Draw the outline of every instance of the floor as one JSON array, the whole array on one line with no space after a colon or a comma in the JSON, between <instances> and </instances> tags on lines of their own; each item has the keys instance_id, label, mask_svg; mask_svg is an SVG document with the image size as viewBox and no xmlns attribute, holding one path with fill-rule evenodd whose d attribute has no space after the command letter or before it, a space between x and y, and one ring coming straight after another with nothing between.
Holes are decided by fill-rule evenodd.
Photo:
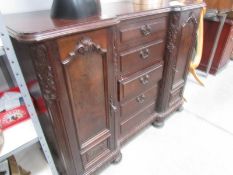
<instances>
[{"instance_id":1,"label":"floor","mask_svg":"<svg viewBox=\"0 0 233 175\"><path fill-rule=\"evenodd\" d=\"M233 107L231 107L233 104L233 60L227 67L216 76L209 75L207 78L201 77L206 87L201 87L194 81L193 77L189 76L184 95L187 101L184 105L184 110L181 112L177 112L170 117L165 123L165 125L162 129L158 129L151 126L147 128L143 131L122 149L123 158L119 164L110 166L102 171L99 175L221 175L233 175ZM26 169L30 169L33 164L32 175L49 175L51 174L44 159L40 153L38 147L31 148L27 151L18 155L17 159L22 166ZM34 157L36 153L38 158L26 158L30 154ZM35 167L43 167L39 169ZM36 148L36 151L32 150Z\"/></svg>"},{"instance_id":2,"label":"floor","mask_svg":"<svg viewBox=\"0 0 233 175\"><path fill-rule=\"evenodd\" d=\"M209 75L207 78L201 77L206 87L201 87L194 81L193 77L189 76L184 95L187 101L182 112L178 112L173 115L166 121L165 126L161 129L157 129L151 126L146 129L122 149L123 159L118 165L112 165L104 170L100 175L126 175L130 174L135 175L221 175L233 175L233 88L233 61L231 61L227 67L216 76Z\"/></svg>"}]
</instances>

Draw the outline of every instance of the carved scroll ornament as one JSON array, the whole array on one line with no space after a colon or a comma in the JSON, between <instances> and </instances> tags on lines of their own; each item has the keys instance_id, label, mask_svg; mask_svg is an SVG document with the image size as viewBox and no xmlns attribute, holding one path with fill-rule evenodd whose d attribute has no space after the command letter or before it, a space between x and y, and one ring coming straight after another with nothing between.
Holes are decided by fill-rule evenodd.
<instances>
[{"instance_id":1,"label":"carved scroll ornament","mask_svg":"<svg viewBox=\"0 0 233 175\"><path fill-rule=\"evenodd\" d=\"M87 55L92 53L95 52L102 55L103 54L105 54L107 52L106 49L101 48L101 46L95 43L88 37L84 37L83 39L78 42L75 48L72 52L70 52L68 57L61 63L64 64L64 65L69 63L79 55Z\"/></svg>"}]
</instances>

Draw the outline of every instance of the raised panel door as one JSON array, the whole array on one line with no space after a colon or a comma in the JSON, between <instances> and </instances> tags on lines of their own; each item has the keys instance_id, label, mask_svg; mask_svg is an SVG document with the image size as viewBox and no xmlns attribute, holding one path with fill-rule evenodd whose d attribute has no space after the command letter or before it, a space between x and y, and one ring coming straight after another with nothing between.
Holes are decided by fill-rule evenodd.
<instances>
[{"instance_id":1,"label":"raised panel door","mask_svg":"<svg viewBox=\"0 0 233 175\"><path fill-rule=\"evenodd\" d=\"M193 18L189 18L189 20L184 23L182 27L181 33L180 44L178 50L177 58L173 68L174 73L172 89L176 89L178 87L182 87L180 86L184 85L185 80L187 71L187 69L189 65L190 58L192 54L193 43L194 41L194 37L192 37L194 34L195 27L194 25L195 23Z\"/></svg>"},{"instance_id":2,"label":"raised panel door","mask_svg":"<svg viewBox=\"0 0 233 175\"><path fill-rule=\"evenodd\" d=\"M72 109L73 117L77 135L81 148L81 156L85 169L91 168L95 163L101 159L103 159L115 149L114 132L114 113L112 109L112 103L113 91L109 84L114 84L114 78L112 76L113 71L110 66L111 58L107 53L106 43L108 42L108 30L104 29L80 35L72 36L64 39L58 40L58 43L61 55L67 55L67 57L62 57L61 60L63 65L63 69L65 73L66 84Z\"/></svg>"}]
</instances>

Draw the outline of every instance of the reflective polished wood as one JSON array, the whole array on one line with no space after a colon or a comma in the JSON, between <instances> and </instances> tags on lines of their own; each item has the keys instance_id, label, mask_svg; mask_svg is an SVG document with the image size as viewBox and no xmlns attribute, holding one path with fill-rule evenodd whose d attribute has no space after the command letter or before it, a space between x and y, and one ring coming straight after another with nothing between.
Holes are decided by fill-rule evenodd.
<instances>
[{"instance_id":1,"label":"reflective polished wood","mask_svg":"<svg viewBox=\"0 0 233 175\"><path fill-rule=\"evenodd\" d=\"M77 20L62 20L50 18L48 11L35 12L5 16L9 31L26 80L38 79L41 92L47 108L48 112L40 116L40 120L56 164L59 173L63 175L86 175L95 173L106 164L119 162L121 158L121 146L146 126L152 124L160 127L165 118L182 106L183 102L183 92L187 76L189 64L195 43L196 33L200 9L205 5L194 0L179 0L179 6L171 6L170 1L157 1L154 5L145 7L128 2L113 3L102 5L101 15Z\"/></svg>"}]
</instances>

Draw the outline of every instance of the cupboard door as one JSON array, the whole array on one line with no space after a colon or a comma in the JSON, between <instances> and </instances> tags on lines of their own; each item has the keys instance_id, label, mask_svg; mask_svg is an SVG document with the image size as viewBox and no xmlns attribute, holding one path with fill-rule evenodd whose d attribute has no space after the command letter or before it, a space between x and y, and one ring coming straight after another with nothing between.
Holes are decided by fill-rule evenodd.
<instances>
[{"instance_id":1,"label":"cupboard door","mask_svg":"<svg viewBox=\"0 0 233 175\"><path fill-rule=\"evenodd\" d=\"M173 64L172 69L173 73L172 82L172 86L170 92L169 102L168 106L171 107L179 103L183 97L183 93L185 82L187 77L188 71L190 65L190 61L192 56L193 50L195 46L196 35L198 16L200 12L200 10L199 9L191 12L184 12L181 18L181 28L179 40L179 44L177 50L177 56Z\"/></svg>"},{"instance_id":2,"label":"cupboard door","mask_svg":"<svg viewBox=\"0 0 233 175\"><path fill-rule=\"evenodd\" d=\"M194 18L190 17L182 26L181 32L180 43L179 45L177 57L172 69L173 69L174 73L172 86L172 90L173 90L180 87L184 85L186 77L190 59L192 54L194 44L195 30L196 32L195 26L196 22Z\"/></svg>"},{"instance_id":3,"label":"cupboard door","mask_svg":"<svg viewBox=\"0 0 233 175\"><path fill-rule=\"evenodd\" d=\"M113 90L114 78L112 73L110 56L108 56L106 47L108 40L108 31L105 29L102 30L91 32L85 34L73 36L58 40L59 49L65 74L66 84L73 114L73 117L77 135L80 145L82 161L85 169L89 168L98 161L105 158L111 151L115 149L114 137L114 120L113 122L114 117L111 109L112 105ZM67 55L67 57L63 56Z\"/></svg>"},{"instance_id":4,"label":"cupboard door","mask_svg":"<svg viewBox=\"0 0 233 175\"><path fill-rule=\"evenodd\" d=\"M164 67L163 78L161 82L160 87L159 97L160 103L158 103L156 108L158 112L164 114L166 117L166 112L170 110L171 106L174 111L178 107L182 105L182 99L184 86L186 81L188 72L189 64L191 59L193 48L195 47L195 43L198 17L200 13L200 9L196 9L194 10L189 10L182 12L172 12L170 15L169 29L167 39L167 44L165 57L164 62Z\"/></svg>"}]
</instances>

